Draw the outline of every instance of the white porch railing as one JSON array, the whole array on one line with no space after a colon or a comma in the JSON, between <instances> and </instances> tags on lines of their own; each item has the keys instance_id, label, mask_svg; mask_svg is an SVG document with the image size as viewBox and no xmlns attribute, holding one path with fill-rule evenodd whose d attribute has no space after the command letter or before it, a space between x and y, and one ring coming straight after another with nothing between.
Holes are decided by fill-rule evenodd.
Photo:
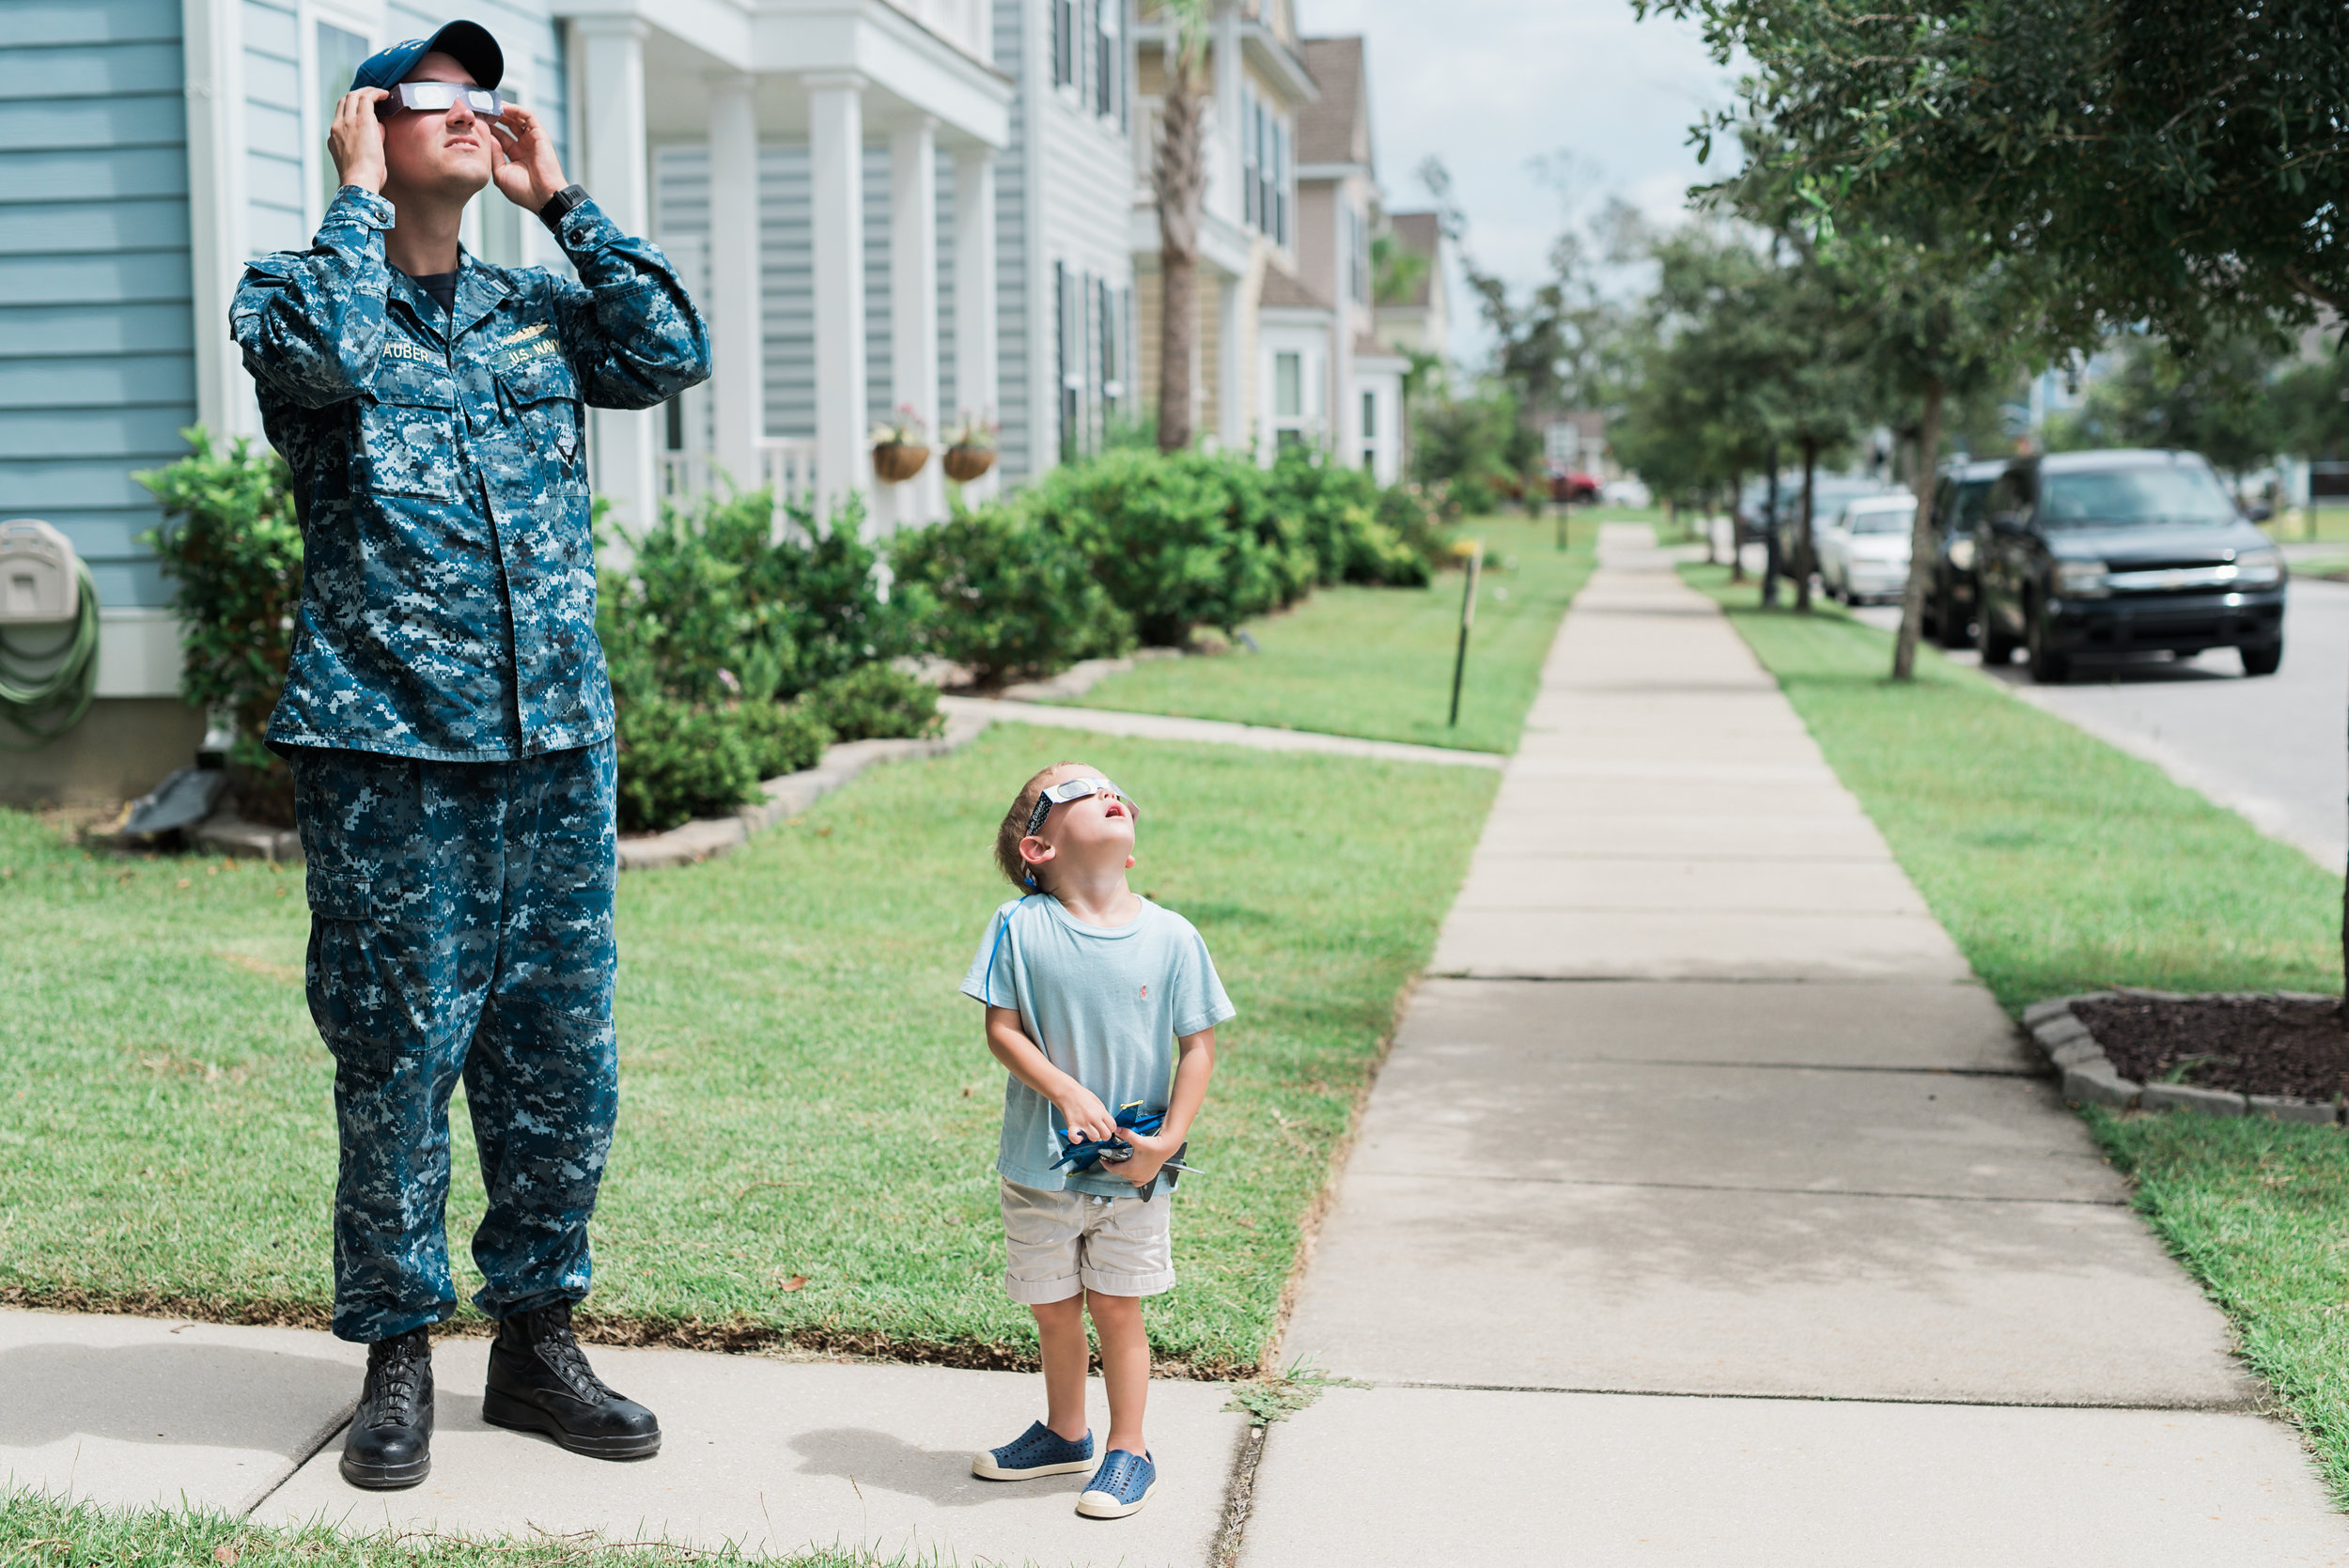
<instances>
[{"instance_id":1,"label":"white porch railing","mask_svg":"<svg viewBox=\"0 0 2349 1568\"><path fill-rule=\"evenodd\" d=\"M772 529L778 538L787 523L787 508L792 503L814 504L817 492L817 442L804 438L767 438L758 442L759 473L752 486L768 488L773 499ZM661 455L662 498L680 506L717 489L717 468L712 455L705 452L664 451Z\"/></svg>"}]
</instances>

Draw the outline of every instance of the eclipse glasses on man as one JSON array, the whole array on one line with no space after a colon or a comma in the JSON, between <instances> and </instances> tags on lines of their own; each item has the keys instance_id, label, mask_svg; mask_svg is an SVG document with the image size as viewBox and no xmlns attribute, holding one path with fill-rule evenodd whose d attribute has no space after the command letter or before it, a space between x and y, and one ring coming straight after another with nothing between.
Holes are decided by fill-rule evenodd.
<instances>
[{"instance_id":1,"label":"eclipse glasses on man","mask_svg":"<svg viewBox=\"0 0 2349 1568\"><path fill-rule=\"evenodd\" d=\"M454 107L460 98L474 113L494 118L503 113L505 103L499 92L448 82L426 80L397 83L376 105L377 116L383 119L403 109L422 113L443 113Z\"/></svg>"}]
</instances>

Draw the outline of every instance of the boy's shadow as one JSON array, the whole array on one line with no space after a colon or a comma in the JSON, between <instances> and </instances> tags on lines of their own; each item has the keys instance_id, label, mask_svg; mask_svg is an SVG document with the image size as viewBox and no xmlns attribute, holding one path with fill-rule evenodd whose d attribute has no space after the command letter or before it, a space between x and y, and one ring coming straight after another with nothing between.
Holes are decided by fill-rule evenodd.
<instances>
[{"instance_id":1,"label":"boy's shadow","mask_svg":"<svg viewBox=\"0 0 2349 1568\"><path fill-rule=\"evenodd\" d=\"M941 1452L926 1450L888 1433L860 1428L834 1428L801 1434L790 1444L801 1457L801 1473L846 1478L861 1488L877 1488L916 1498L941 1507L965 1507L1062 1492L1078 1493L1088 1483L1088 1475L1078 1473L1018 1484L986 1481L972 1475L970 1452Z\"/></svg>"}]
</instances>

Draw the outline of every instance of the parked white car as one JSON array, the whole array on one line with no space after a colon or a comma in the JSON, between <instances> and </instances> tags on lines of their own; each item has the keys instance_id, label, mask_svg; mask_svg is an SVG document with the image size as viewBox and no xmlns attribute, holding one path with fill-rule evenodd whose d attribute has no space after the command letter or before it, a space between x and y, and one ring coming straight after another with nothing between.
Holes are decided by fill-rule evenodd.
<instances>
[{"instance_id":1,"label":"parked white car","mask_svg":"<svg viewBox=\"0 0 2349 1568\"><path fill-rule=\"evenodd\" d=\"M1896 493L1858 498L1844 505L1816 539L1819 574L1826 591L1847 604L1879 598L1898 598L1905 590L1908 573L1915 505L1914 495Z\"/></svg>"}]
</instances>

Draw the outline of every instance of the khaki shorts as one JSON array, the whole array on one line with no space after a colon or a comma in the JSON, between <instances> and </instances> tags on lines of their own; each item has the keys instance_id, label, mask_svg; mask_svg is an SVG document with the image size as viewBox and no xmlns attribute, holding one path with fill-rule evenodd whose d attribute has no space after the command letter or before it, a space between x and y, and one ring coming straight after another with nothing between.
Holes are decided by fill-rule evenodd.
<instances>
[{"instance_id":1,"label":"khaki shorts","mask_svg":"<svg viewBox=\"0 0 2349 1568\"><path fill-rule=\"evenodd\" d=\"M1006 1290L1013 1300L1032 1306L1060 1301L1079 1295L1080 1288L1110 1296L1141 1296L1164 1293L1175 1284L1171 1248L1171 1196L1164 1189L1145 1201L1139 1197L1104 1197L1075 1190L1046 1191L1005 1181L1002 1181L1002 1210L1007 1248Z\"/></svg>"}]
</instances>

